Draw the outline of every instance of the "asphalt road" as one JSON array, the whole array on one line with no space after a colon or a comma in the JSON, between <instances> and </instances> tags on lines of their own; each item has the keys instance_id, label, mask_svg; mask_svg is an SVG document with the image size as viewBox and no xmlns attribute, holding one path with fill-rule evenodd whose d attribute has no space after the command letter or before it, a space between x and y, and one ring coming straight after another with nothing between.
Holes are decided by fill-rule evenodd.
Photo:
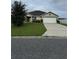
<instances>
[{"instance_id":1,"label":"asphalt road","mask_svg":"<svg viewBox=\"0 0 79 59\"><path fill-rule=\"evenodd\" d=\"M29 39L25 38L12 38L11 45L11 51L12 49L11 54L11 59L67 59L67 39L65 38L55 38L57 37L53 38L54 37L50 38L37 38L39 39L35 38L37 39L33 38L27 38Z\"/></svg>"}]
</instances>

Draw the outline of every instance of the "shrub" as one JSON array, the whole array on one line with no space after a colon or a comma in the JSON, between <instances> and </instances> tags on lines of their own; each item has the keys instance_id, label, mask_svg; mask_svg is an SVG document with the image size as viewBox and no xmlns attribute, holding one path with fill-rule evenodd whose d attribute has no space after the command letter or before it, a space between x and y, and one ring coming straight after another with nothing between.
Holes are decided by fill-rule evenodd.
<instances>
[{"instance_id":1,"label":"shrub","mask_svg":"<svg viewBox=\"0 0 79 59\"><path fill-rule=\"evenodd\" d=\"M58 19L57 22L58 23L60 24L60 21Z\"/></svg>"},{"instance_id":2,"label":"shrub","mask_svg":"<svg viewBox=\"0 0 79 59\"><path fill-rule=\"evenodd\" d=\"M43 23L43 22L42 18L41 20L34 20L31 22L38 23Z\"/></svg>"},{"instance_id":3,"label":"shrub","mask_svg":"<svg viewBox=\"0 0 79 59\"><path fill-rule=\"evenodd\" d=\"M36 23L41 23L41 20L37 20Z\"/></svg>"},{"instance_id":4,"label":"shrub","mask_svg":"<svg viewBox=\"0 0 79 59\"><path fill-rule=\"evenodd\" d=\"M41 19L41 23L43 23L43 19Z\"/></svg>"}]
</instances>

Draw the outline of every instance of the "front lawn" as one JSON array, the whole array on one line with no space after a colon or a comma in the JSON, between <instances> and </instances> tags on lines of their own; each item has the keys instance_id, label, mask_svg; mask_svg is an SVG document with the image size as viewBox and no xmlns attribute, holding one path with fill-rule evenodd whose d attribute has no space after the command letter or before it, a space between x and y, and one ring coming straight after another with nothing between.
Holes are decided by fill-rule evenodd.
<instances>
[{"instance_id":1,"label":"front lawn","mask_svg":"<svg viewBox=\"0 0 79 59\"><path fill-rule=\"evenodd\" d=\"M24 24L24 25L20 27L12 26L11 29L11 35L14 36L41 36L46 30L45 26L41 23L28 23Z\"/></svg>"}]
</instances>

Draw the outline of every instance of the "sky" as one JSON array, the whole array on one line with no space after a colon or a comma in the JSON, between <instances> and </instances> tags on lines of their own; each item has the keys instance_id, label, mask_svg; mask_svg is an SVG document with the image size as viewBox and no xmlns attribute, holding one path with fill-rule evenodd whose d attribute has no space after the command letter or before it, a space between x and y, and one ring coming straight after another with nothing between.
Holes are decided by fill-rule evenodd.
<instances>
[{"instance_id":1,"label":"sky","mask_svg":"<svg viewBox=\"0 0 79 59\"><path fill-rule=\"evenodd\" d=\"M47 12L51 11L52 12L58 15L60 16L58 17L63 17L67 18L67 0L11 0L11 4L12 3L15 1L21 1L25 4L27 5L26 8L26 10L27 8L30 13L30 11L39 10Z\"/></svg>"}]
</instances>

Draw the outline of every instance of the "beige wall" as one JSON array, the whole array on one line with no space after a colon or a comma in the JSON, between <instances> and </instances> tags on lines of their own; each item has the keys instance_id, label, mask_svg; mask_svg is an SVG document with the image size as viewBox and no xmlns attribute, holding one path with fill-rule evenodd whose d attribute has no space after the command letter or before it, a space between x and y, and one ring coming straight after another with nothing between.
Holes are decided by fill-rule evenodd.
<instances>
[{"instance_id":1,"label":"beige wall","mask_svg":"<svg viewBox=\"0 0 79 59\"><path fill-rule=\"evenodd\" d=\"M41 20L42 18L42 16L38 16L37 15L36 20Z\"/></svg>"},{"instance_id":2,"label":"beige wall","mask_svg":"<svg viewBox=\"0 0 79 59\"><path fill-rule=\"evenodd\" d=\"M46 13L48 14L43 15L43 19L44 17L47 18L45 17L49 18L47 17L51 18L53 17L54 18L58 17L57 16L51 13Z\"/></svg>"}]
</instances>

